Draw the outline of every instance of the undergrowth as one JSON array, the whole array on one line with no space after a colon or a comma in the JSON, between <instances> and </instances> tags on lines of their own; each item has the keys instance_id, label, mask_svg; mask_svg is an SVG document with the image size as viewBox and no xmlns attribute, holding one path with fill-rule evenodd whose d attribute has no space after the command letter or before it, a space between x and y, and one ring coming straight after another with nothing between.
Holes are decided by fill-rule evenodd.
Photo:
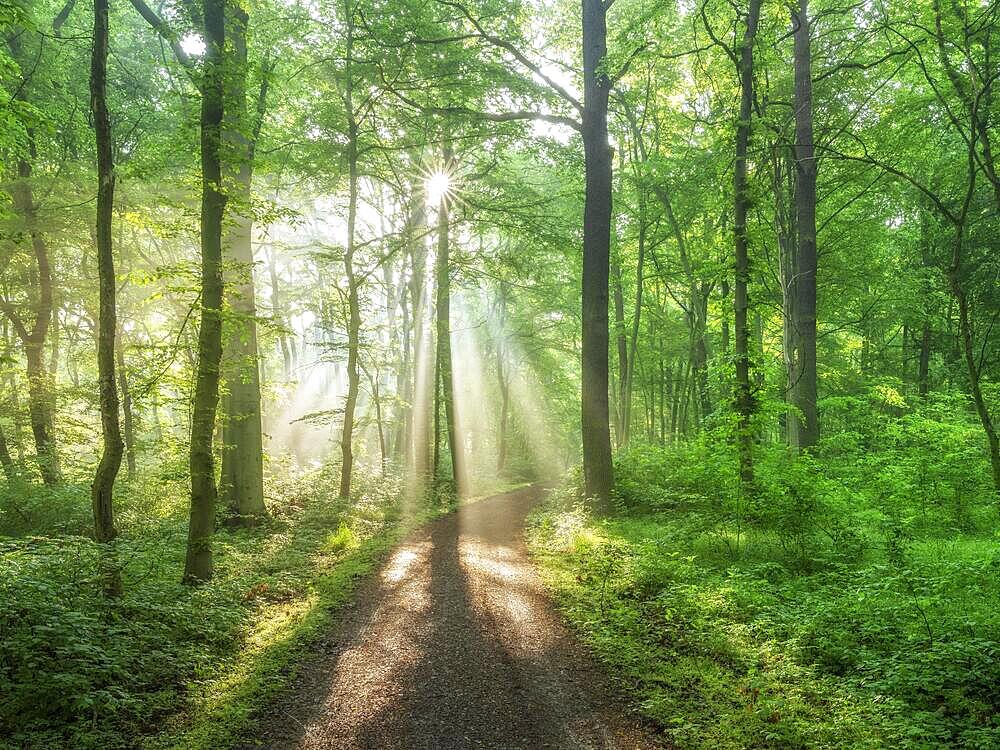
<instances>
[{"instance_id":1,"label":"undergrowth","mask_svg":"<svg viewBox=\"0 0 1000 750\"><path fill-rule=\"evenodd\" d=\"M974 426L945 416L933 405L876 421L867 431L836 430L814 456L792 456L779 447L758 446L757 467L761 495L753 502L739 498L730 443L720 431L668 447L638 446L617 459L618 509L608 518L593 517L580 495L578 478L571 479L532 520L530 545L571 623L618 678L637 706L677 748L999 748L1000 744L1000 551L988 467ZM862 407L838 402L827 409Z\"/></svg>"},{"instance_id":2,"label":"undergrowth","mask_svg":"<svg viewBox=\"0 0 1000 750\"><path fill-rule=\"evenodd\" d=\"M370 477L363 478L351 503L336 501L336 479L327 469L298 474L286 469L272 478L268 491L272 521L258 529L231 529L221 524L215 542L217 572L212 583L193 589L179 584L186 534L186 492L183 483L153 476L145 483L123 488L118 500L120 536L115 551L123 573L123 597L109 601L100 594L97 545L87 538L89 497L83 485L67 485L55 491L8 487L0 498L0 676L0 745L4 750L152 748L217 748L229 746L246 731L248 718L289 678L302 651L344 604L359 578L371 569L403 531L434 512L424 503L401 509L397 482Z\"/></svg>"}]
</instances>

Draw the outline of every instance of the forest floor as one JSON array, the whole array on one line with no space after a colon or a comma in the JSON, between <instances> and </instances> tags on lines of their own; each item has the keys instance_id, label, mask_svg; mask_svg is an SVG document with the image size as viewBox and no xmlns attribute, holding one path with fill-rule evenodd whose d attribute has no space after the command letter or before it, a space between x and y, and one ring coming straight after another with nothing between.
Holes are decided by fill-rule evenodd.
<instances>
[{"instance_id":1,"label":"forest floor","mask_svg":"<svg viewBox=\"0 0 1000 750\"><path fill-rule=\"evenodd\" d=\"M395 549L377 575L364 584L336 627L319 644L283 695L259 716L257 738L241 747L352 749L368 748L525 750L546 748L628 750L659 746L618 701L609 682L561 620L529 558L523 539L525 519L544 491L535 487L499 495L468 505L420 529Z\"/></svg>"}]
</instances>

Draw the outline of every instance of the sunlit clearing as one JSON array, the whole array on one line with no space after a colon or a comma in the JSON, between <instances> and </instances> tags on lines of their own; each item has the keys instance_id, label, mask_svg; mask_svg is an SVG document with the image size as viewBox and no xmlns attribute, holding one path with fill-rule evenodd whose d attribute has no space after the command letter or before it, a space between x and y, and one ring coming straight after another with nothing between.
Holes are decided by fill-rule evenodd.
<instances>
[{"instance_id":1,"label":"sunlit clearing","mask_svg":"<svg viewBox=\"0 0 1000 750\"><path fill-rule=\"evenodd\" d=\"M445 171L439 169L432 172L427 178L425 182L425 187L429 203L434 206L439 205L443 199L450 195L452 184L451 176Z\"/></svg>"},{"instance_id":2,"label":"sunlit clearing","mask_svg":"<svg viewBox=\"0 0 1000 750\"><path fill-rule=\"evenodd\" d=\"M198 34L188 34L181 38L180 45L183 51L189 55L194 56L200 56L204 54L205 50L205 42Z\"/></svg>"}]
</instances>

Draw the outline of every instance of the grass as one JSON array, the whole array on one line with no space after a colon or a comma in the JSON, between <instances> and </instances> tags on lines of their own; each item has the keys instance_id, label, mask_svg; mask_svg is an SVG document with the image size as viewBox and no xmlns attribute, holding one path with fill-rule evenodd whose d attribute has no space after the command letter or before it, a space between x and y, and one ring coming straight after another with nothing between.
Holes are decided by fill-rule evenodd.
<instances>
[{"instance_id":1,"label":"grass","mask_svg":"<svg viewBox=\"0 0 1000 750\"><path fill-rule=\"evenodd\" d=\"M571 487L562 489L534 516L529 535L530 547L567 618L632 699L636 711L658 726L667 740L680 749L727 750L750 748L1000 748L1000 629L997 539L990 532L908 540L894 555L872 546L858 559L838 558L834 549L815 542L801 548L772 529L741 526L739 554L734 554L735 525L711 516L706 507L688 497L673 504L661 493L659 505L624 509L609 519L591 517ZM627 481L630 466L618 467Z\"/></svg>"},{"instance_id":2,"label":"grass","mask_svg":"<svg viewBox=\"0 0 1000 750\"><path fill-rule=\"evenodd\" d=\"M0 747L20 750L145 748L149 750L226 748L250 734L253 714L287 683L310 644L330 626L358 583L409 529L450 508L445 504L418 503L402 514L399 487L394 481L359 476L357 495L351 503L336 501L335 477L323 470L299 476L284 470L270 481L272 521L258 530L220 528L215 538L216 574L211 583L193 590L180 585L186 525L184 484L150 476L147 483L125 488L119 499L121 539L116 553L123 566L124 597L111 603L99 595L99 547L87 538L87 487L69 484L54 492L36 488L9 488L0 497L0 599L9 603L0 616Z\"/></svg>"}]
</instances>

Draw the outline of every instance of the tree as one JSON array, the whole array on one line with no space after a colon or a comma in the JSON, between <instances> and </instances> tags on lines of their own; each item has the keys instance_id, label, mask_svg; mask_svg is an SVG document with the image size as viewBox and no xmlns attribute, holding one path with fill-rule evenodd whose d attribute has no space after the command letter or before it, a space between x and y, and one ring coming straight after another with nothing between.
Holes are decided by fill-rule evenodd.
<instances>
[{"instance_id":1,"label":"tree","mask_svg":"<svg viewBox=\"0 0 1000 750\"><path fill-rule=\"evenodd\" d=\"M750 377L750 332L748 316L750 305L749 287L751 276L747 221L750 198L747 179L748 144L750 139L752 111L754 96L754 49L761 8L761 0L750 0L743 37L734 60L736 64L740 82L740 102L736 133L734 179L734 211L735 261L734 310L736 393L735 404L738 417L737 438L740 483L743 491L749 495L754 495L753 432L752 420L756 409L756 402Z\"/></svg>"},{"instance_id":2,"label":"tree","mask_svg":"<svg viewBox=\"0 0 1000 750\"><path fill-rule=\"evenodd\" d=\"M214 432L218 402L222 348L223 263L222 250L223 218L227 199L222 184L222 166L220 153L224 106L224 83L225 13L224 0L203 0L202 9L206 44L201 83L200 147L201 151L201 317L198 341L198 358L192 416L190 457L191 503L187 550L183 579L185 583L194 584L211 579L213 571L211 540L214 532L217 495L212 437Z\"/></svg>"},{"instance_id":3,"label":"tree","mask_svg":"<svg viewBox=\"0 0 1000 750\"><path fill-rule=\"evenodd\" d=\"M452 469L452 479L457 495L462 496L467 490L464 474L464 449L458 435L455 401L451 333L450 200L449 190L443 189L439 197L437 227L437 253L435 262L436 299L435 322L436 341L435 430L433 468L437 479L441 461L440 444L440 421L442 406L445 418L445 437L448 446ZM454 157L450 144L446 141L442 154L441 175L451 175L454 170Z\"/></svg>"},{"instance_id":4,"label":"tree","mask_svg":"<svg viewBox=\"0 0 1000 750\"><path fill-rule=\"evenodd\" d=\"M819 425L817 403L816 319L817 292L816 201L817 163L814 151L813 126L811 48L808 0L799 0L799 7L792 9L792 22L794 31L795 129L795 224L797 233L795 273L792 281L792 296L795 301L792 319L784 322L793 329L790 377L791 401L801 415L801 421L796 414L789 422L789 443L797 448L811 448L819 439Z\"/></svg>"},{"instance_id":5,"label":"tree","mask_svg":"<svg viewBox=\"0 0 1000 750\"><path fill-rule=\"evenodd\" d=\"M611 80L604 68L607 54L607 6L604 0L582 0L582 26L584 91L581 134L583 138L585 162L585 200L583 224L581 425L585 492L603 505L609 503L614 482L611 450L609 394L609 320L608 316L612 198L612 155L608 137L608 108Z\"/></svg>"},{"instance_id":6,"label":"tree","mask_svg":"<svg viewBox=\"0 0 1000 750\"><path fill-rule=\"evenodd\" d=\"M266 108L271 64L265 61L255 112L252 119L247 100L248 34L249 15L243 6L231 1L227 6L228 36L226 71L227 92L222 141L228 217L223 245L228 274L228 304L232 312L224 355L224 380L225 384L222 461L220 493L237 522L247 525L257 524L267 517L263 488L263 435L261 419L261 393L252 230L253 226L251 195L255 151Z\"/></svg>"},{"instance_id":7,"label":"tree","mask_svg":"<svg viewBox=\"0 0 1000 750\"><path fill-rule=\"evenodd\" d=\"M99 391L103 444L103 452L95 474L91 491L96 541L107 544L113 541L116 535L113 505L113 488L123 457L123 443L119 419L119 403L115 373L115 346L117 330L116 299L117 289L112 239L112 221L115 181L111 127L107 103L107 68L109 25L109 0L94 0L94 34L90 77L91 101L96 139L98 176L96 234L99 283L99 323L97 360L99 376ZM116 569L109 573L106 585L109 593L113 595L120 593L121 581Z\"/></svg>"},{"instance_id":8,"label":"tree","mask_svg":"<svg viewBox=\"0 0 1000 750\"><path fill-rule=\"evenodd\" d=\"M16 158L16 176L10 190L14 210L21 221L21 231L29 240L34 263L33 272L29 275L34 287L29 304L32 319L29 324L11 302L3 300L0 304L22 344L26 361L29 416L39 470L45 485L56 485L61 479L58 453L54 433L54 381L43 360L53 315L53 285L51 255L48 243L38 217L38 209L32 183L35 161L38 157L37 133L35 126L27 126L24 130L26 145ZM20 29L10 34L7 39L12 59L20 61L24 53L23 37L27 31ZM31 80L30 74L17 89L14 100L27 106ZM56 33L72 7L70 1L53 23Z\"/></svg>"}]
</instances>

